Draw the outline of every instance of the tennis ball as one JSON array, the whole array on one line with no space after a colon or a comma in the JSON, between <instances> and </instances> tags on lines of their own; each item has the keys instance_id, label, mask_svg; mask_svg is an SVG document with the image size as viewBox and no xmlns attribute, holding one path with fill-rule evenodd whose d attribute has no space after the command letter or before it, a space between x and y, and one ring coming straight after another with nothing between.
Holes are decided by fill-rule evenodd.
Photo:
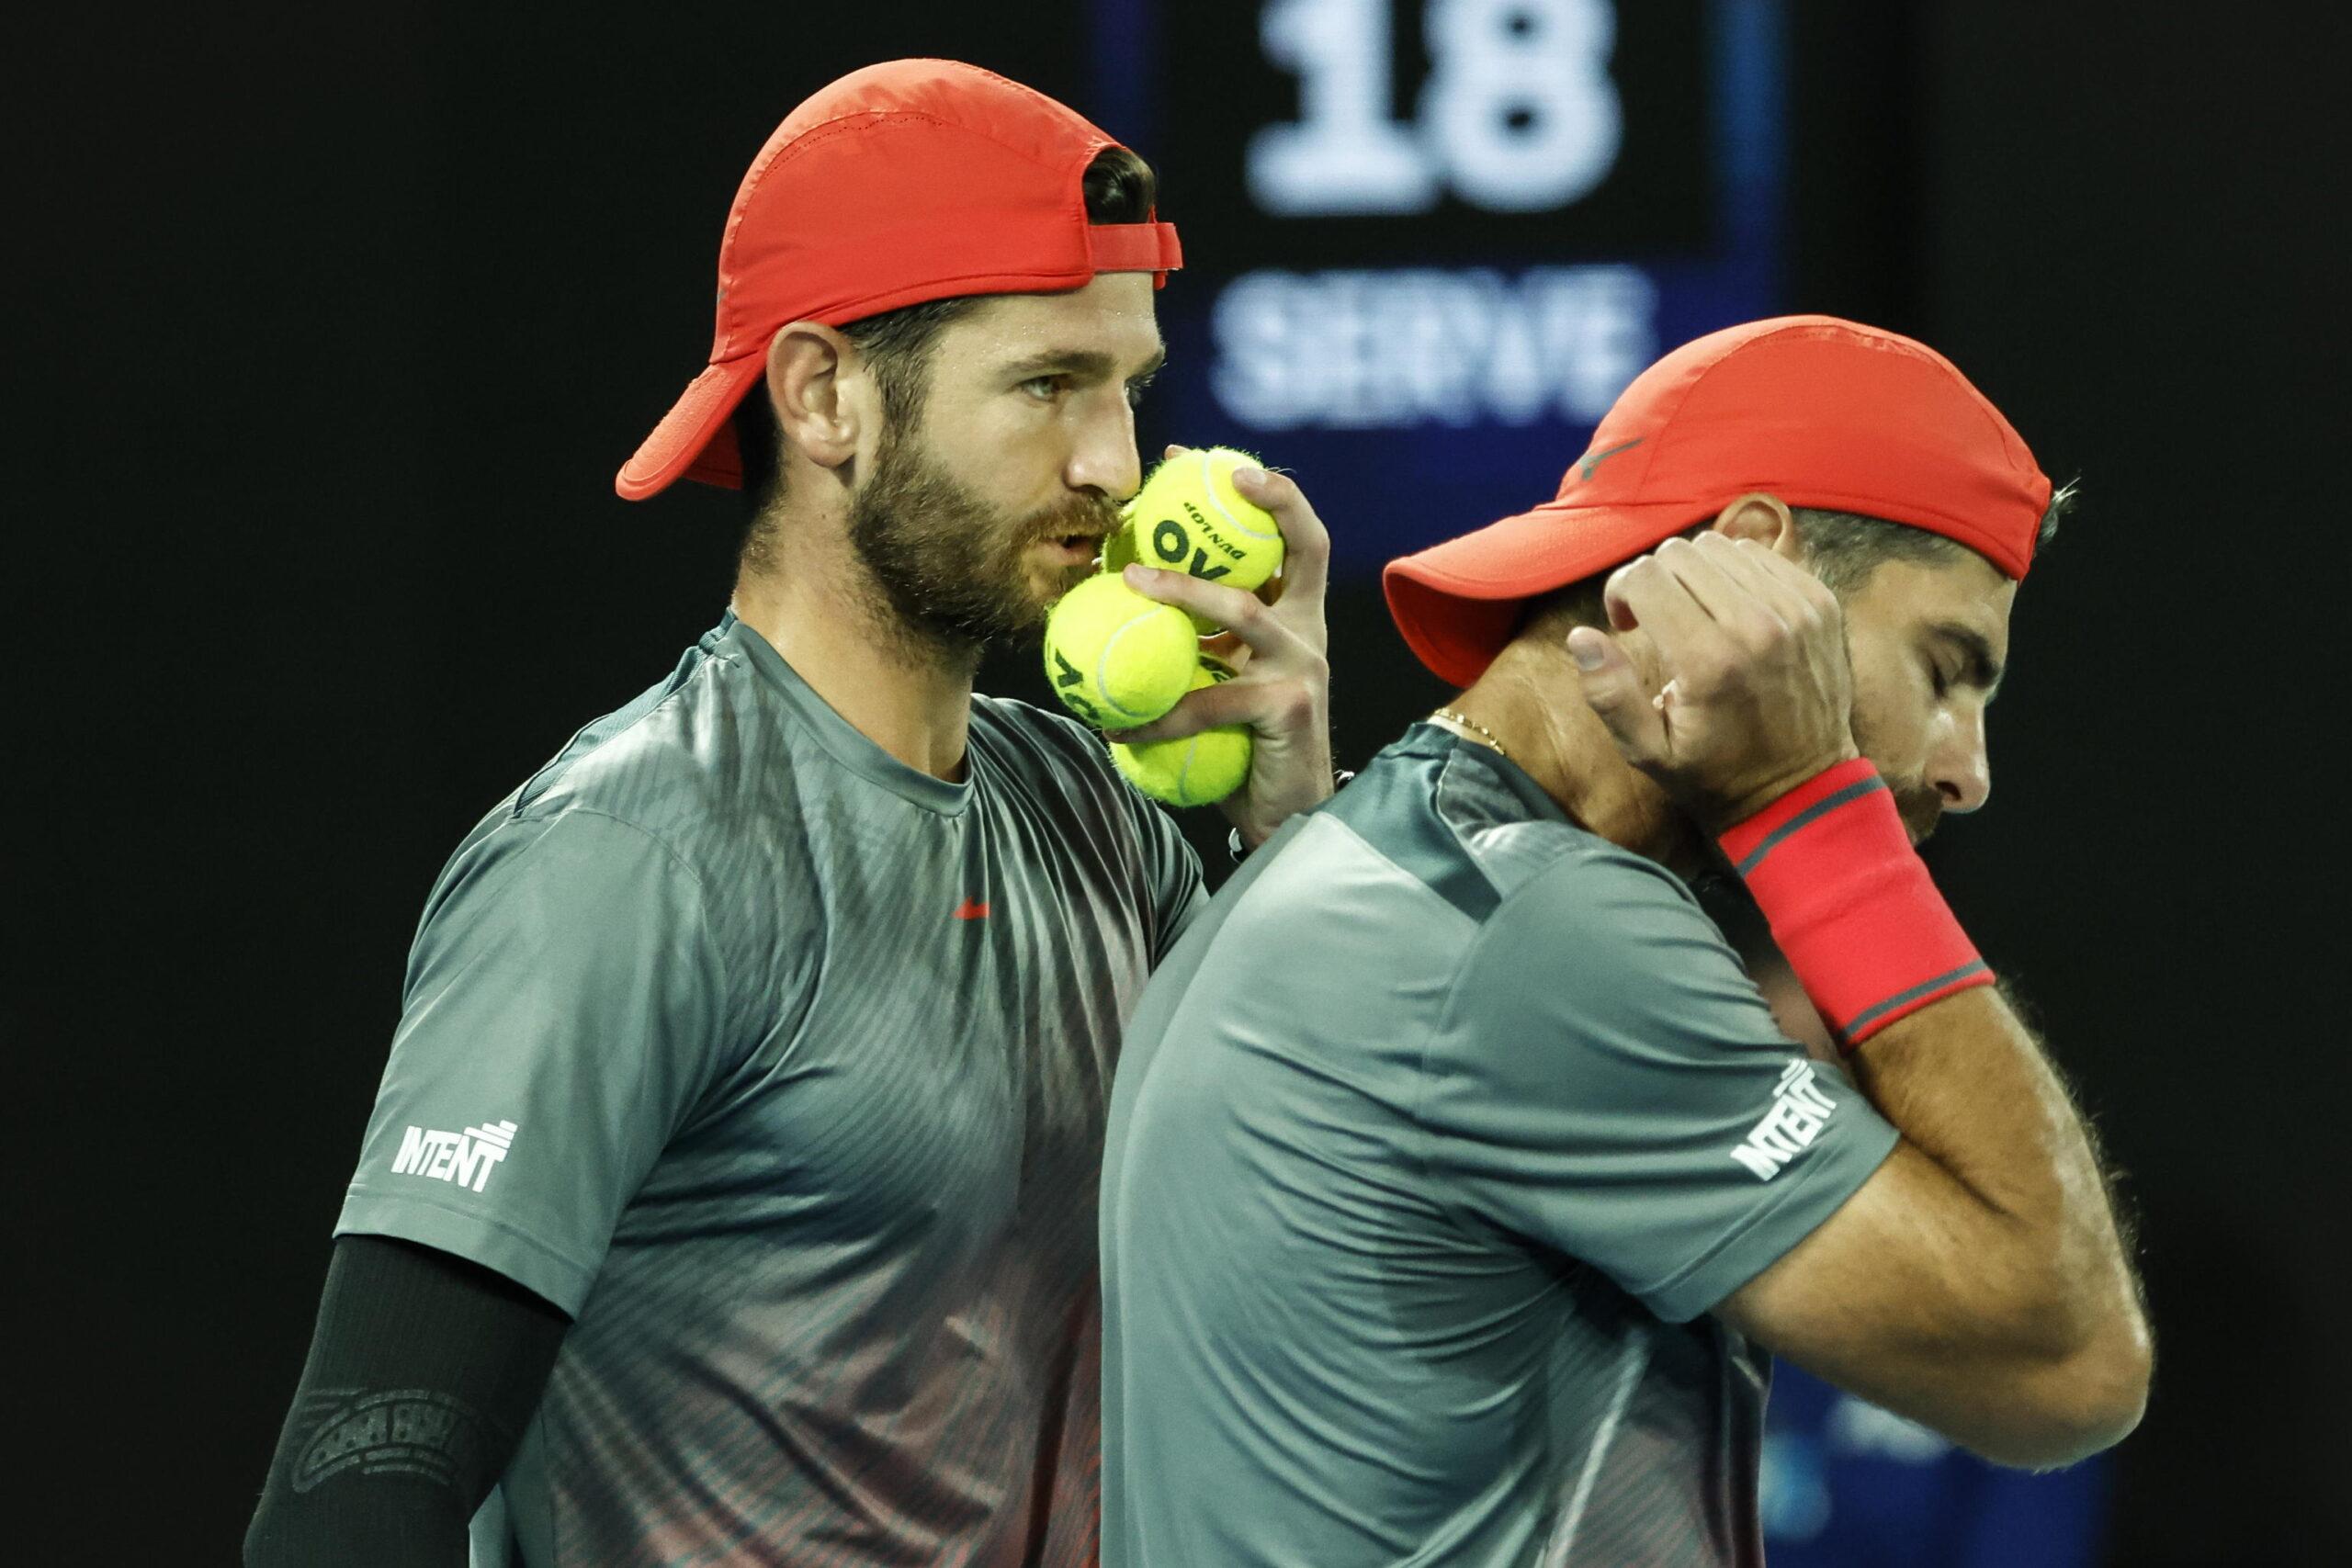
<instances>
[{"instance_id":1,"label":"tennis ball","mask_svg":"<svg viewBox=\"0 0 2352 1568\"><path fill-rule=\"evenodd\" d=\"M1045 667L1055 694L1079 716L1099 728L1123 728L1148 723L1162 716L1182 697L1199 664L1199 642L1190 619L1182 611L1139 595L1116 576L1096 576L1082 581L1055 605L1048 617L1044 639Z\"/></svg>"},{"instance_id":2,"label":"tennis ball","mask_svg":"<svg viewBox=\"0 0 2352 1568\"><path fill-rule=\"evenodd\" d=\"M1110 748L1116 767L1139 791L1156 799L1180 806L1206 805L1225 798L1246 782L1251 763L1252 739L1247 725L1217 727L1188 738L1134 745L1113 742ZM1212 660L1203 659L1190 688L1196 690L1230 679L1232 671Z\"/></svg>"},{"instance_id":3,"label":"tennis ball","mask_svg":"<svg viewBox=\"0 0 2352 1568\"><path fill-rule=\"evenodd\" d=\"M1124 510L1130 547L1142 563L1253 592L1281 570L1285 545L1271 513L1241 498L1231 483L1235 470L1258 465L1256 458L1235 448L1192 449L1159 464ZM1203 632L1222 629L1194 616ZM1106 547L1105 569L1116 570Z\"/></svg>"},{"instance_id":4,"label":"tennis ball","mask_svg":"<svg viewBox=\"0 0 2352 1568\"><path fill-rule=\"evenodd\" d=\"M1115 575L1139 558L1132 525L1124 523L1106 536L1100 558L1100 571L1105 574Z\"/></svg>"}]
</instances>

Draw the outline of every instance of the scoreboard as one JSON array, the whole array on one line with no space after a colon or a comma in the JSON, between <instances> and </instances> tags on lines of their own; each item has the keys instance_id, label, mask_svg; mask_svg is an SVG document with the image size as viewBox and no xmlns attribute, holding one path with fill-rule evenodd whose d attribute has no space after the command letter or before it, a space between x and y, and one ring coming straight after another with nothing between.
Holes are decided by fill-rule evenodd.
<instances>
[{"instance_id":1,"label":"scoreboard","mask_svg":"<svg viewBox=\"0 0 2352 1568\"><path fill-rule=\"evenodd\" d=\"M1172 364L1146 409L1144 440L1238 445L1296 474L1334 531L1337 571L1370 574L1392 556L1547 499L1611 400L1652 359L1690 336L1777 310L1783 209L1779 0L1091 0L1092 116L1159 170L1163 213L1182 229L1187 262L1158 300Z\"/></svg>"}]
</instances>

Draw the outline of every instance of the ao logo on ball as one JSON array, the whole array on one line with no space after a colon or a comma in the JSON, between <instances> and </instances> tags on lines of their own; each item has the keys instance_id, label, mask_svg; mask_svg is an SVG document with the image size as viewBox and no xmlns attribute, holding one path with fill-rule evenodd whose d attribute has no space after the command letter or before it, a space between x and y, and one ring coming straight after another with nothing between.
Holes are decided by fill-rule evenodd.
<instances>
[{"instance_id":1,"label":"ao logo on ball","mask_svg":"<svg viewBox=\"0 0 2352 1568\"><path fill-rule=\"evenodd\" d=\"M1202 580L1213 581L1228 576L1244 552L1216 537L1198 508L1188 502L1181 502L1192 527L1174 518L1162 518L1152 525L1149 539L1152 554L1165 566ZM1222 561L1211 558L1211 547L1231 558Z\"/></svg>"},{"instance_id":2,"label":"ao logo on ball","mask_svg":"<svg viewBox=\"0 0 2352 1568\"><path fill-rule=\"evenodd\" d=\"M1281 570L1284 545L1274 517L1234 489L1234 474L1242 468L1257 466L1254 457L1233 448L1193 449L1158 466L1128 504L1126 531L1136 555L1155 565L1254 592ZM1105 564L1116 568L1116 552L1106 553Z\"/></svg>"}]
</instances>

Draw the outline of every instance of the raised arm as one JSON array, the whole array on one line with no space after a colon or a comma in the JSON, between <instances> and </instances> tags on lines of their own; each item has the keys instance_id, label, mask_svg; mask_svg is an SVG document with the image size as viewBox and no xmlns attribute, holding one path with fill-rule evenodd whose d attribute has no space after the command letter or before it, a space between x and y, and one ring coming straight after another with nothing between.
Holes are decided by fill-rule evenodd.
<instances>
[{"instance_id":1,"label":"raised arm","mask_svg":"<svg viewBox=\"0 0 2352 1568\"><path fill-rule=\"evenodd\" d=\"M469 1521L506 1467L540 1397L569 1321L557 1308L488 1269L437 1250L379 1236L346 1235L335 1244L310 1353L243 1546L247 1568L307 1568L328 1562L348 1568L464 1568Z\"/></svg>"},{"instance_id":2,"label":"raised arm","mask_svg":"<svg viewBox=\"0 0 2352 1568\"><path fill-rule=\"evenodd\" d=\"M1893 1023L1848 1058L1849 1070L1904 1138L1881 1168L1826 1222L1715 1310L1731 1325L1839 1386L1930 1426L1995 1461L2037 1467L2067 1463L2120 1441L2141 1417L2150 1374L2152 1341L2089 1139L2060 1081L2030 1032L1995 988L1963 990Z\"/></svg>"},{"instance_id":3,"label":"raised arm","mask_svg":"<svg viewBox=\"0 0 2352 1568\"><path fill-rule=\"evenodd\" d=\"M1715 1308L1732 1326L1834 1382L2002 1462L2037 1467L2068 1462L2116 1442L2134 1427L2143 1407L2153 1356L2147 1320L2090 1140L2061 1082L1926 879L1886 790L1856 754L1850 729L1850 676L1838 601L1809 574L1769 550L1713 536L1660 549L1611 581L1611 616L1621 631L1642 626L1656 654L1645 672L1600 631L1579 627L1570 645L1589 667L1585 692L1631 761L1660 780L1721 841L1765 909L1789 962L1843 1043L1860 1086L1903 1137L1893 1154L1837 1213Z\"/></svg>"}]
</instances>

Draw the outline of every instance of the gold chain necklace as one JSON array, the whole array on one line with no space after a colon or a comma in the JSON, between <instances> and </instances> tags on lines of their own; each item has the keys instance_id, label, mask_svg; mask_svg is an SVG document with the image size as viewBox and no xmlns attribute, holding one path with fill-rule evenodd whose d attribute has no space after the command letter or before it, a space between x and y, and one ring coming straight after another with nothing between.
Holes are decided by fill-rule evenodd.
<instances>
[{"instance_id":1,"label":"gold chain necklace","mask_svg":"<svg viewBox=\"0 0 2352 1568\"><path fill-rule=\"evenodd\" d=\"M1502 757L1508 758L1508 752L1502 744L1488 729L1464 716L1449 708L1442 707L1434 711L1433 716L1474 732Z\"/></svg>"}]
</instances>

